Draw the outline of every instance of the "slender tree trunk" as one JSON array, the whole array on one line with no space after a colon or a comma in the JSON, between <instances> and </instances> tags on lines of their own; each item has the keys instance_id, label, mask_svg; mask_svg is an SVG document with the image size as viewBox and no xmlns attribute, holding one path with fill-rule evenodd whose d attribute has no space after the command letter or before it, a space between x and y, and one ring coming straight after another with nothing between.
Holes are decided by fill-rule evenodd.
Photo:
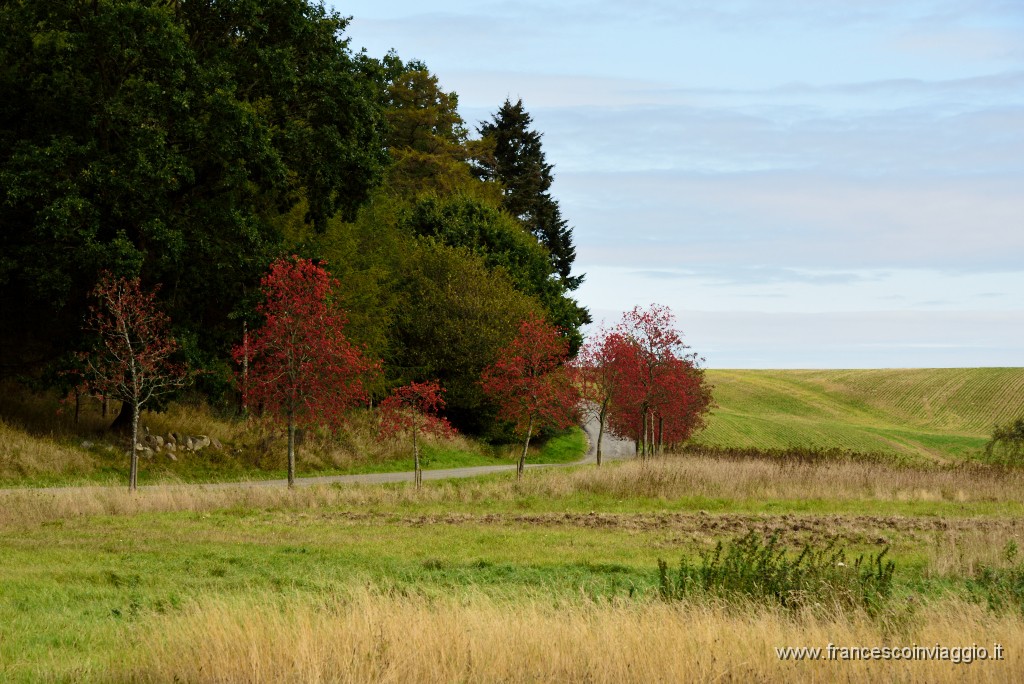
<instances>
[{"instance_id":1,"label":"slender tree trunk","mask_svg":"<svg viewBox=\"0 0 1024 684\"><path fill-rule=\"evenodd\" d=\"M247 397L249 389L248 381L249 369L249 351L247 322L243 321L243 350L242 373L242 384L241 411L243 416L247 415L248 409Z\"/></svg>"},{"instance_id":2,"label":"slender tree trunk","mask_svg":"<svg viewBox=\"0 0 1024 684\"><path fill-rule=\"evenodd\" d=\"M642 461L646 461L648 450L648 421L646 411L642 414L643 416L642 433L643 437L642 441L641 456Z\"/></svg>"},{"instance_id":3,"label":"slender tree trunk","mask_svg":"<svg viewBox=\"0 0 1024 684\"><path fill-rule=\"evenodd\" d=\"M287 475L288 481L288 488L294 487L295 481L295 425L293 416L289 413L288 422L288 443L287 447L288 451Z\"/></svg>"},{"instance_id":4,"label":"slender tree trunk","mask_svg":"<svg viewBox=\"0 0 1024 684\"><path fill-rule=\"evenodd\" d=\"M533 416L531 415L522 452L518 463L517 476L517 481L521 481L523 476L528 448L532 434L532 429L534 422Z\"/></svg>"},{"instance_id":5,"label":"slender tree trunk","mask_svg":"<svg viewBox=\"0 0 1024 684\"><path fill-rule=\"evenodd\" d=\"M75 390L75 401L74 424L78 425L79 421L80 411L80 403L81 393L77 390Z\"/></svg>"},{"instance_id":6,"label":"slender tree trunk","mask_svg":"<svg viewBox=\"0 0 1024 684\"><path fill-rule=\"evenodd\" d=\"M642 458L642 450L641 452L644 420L642 413L641 416L641 421L640 425L636 434L635 447L635 456Z\"/></svg>"},{"instance_id":7,"label":"slender tree trunk","mask_svg":"<svg viewBox=\"0 0 1024 684\"><path fill-rule=\"evenodd\" d=\"M139 406L133 402L132 406L131 433L130 467L129 488L130 492L135 492L137 488L138 464L138 448L137 450L138 438ZM126 409L127 401L122 404L122 412Z\"/></svg>"},{"instance_id":8,"label":"slender tree trunk","mask_svg":"<svg viewBox=\"0 0 1024 684\"><path fill-rule=\"evenodd\" d=\"M422 474L420 465L419 450L417 436L417 430L414 425L413 432L414 460L414 477L415 487L418 491L421 487L422 479Z\"/></svg>"},{"instance_id":9,"label":"slender tree trunk","mask_svg":"<svg viewBox=\"0 0 1024 684\"><path fill-rule=\"evenodd\" d=\"M607 410L608 401L606 400L602 402L599 414L599 430L597 439L596 454L596 462L597 466L600 466L602 462L602 442Z\"/></svg>"},{"instance_id":10,"label":"slender tree trunk","mask_svg":"<svg viewBox=\"0 0 1024 684\"><path fill-rule=\"evenodd\" d=\"M664 453L664 420L663 416L659 416L658 421L658 455L663 457Z\"/></svg>"}]
</instances>

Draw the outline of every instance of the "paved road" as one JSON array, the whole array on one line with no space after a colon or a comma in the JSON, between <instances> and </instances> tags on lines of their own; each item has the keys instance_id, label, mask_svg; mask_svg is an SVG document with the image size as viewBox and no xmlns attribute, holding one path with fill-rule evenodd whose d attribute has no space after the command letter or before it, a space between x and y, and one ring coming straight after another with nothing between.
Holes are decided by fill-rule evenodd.
<instances>
[{"instance_id":1,"label":"paved road","mask_svg":"<svg viewBox=\"0 0 1024 684\"><path fill-rule=\"evenodd\" d=\"M305 486L336 483L357 484L376 484L414 481L413 471L401 472L377 473L296 478L296 486ZM516 465L497 465L443 469L423 470L423 480L434 480L472 477L515 470ZM527 469L543 468L592 463L596 463L596 444L598 425L595 416L589 416L583 427L590 444L587 454L581 460L568 464L526 464ZM634 443L630 440L623 440L606 434L602 438L602 460L615 460L632 457L634 453ZM242 487L279 487L287 485L287 479L214 483L195 485L150 485L139 487L145 489L164 487L199 486L212 489ZM35 487L14 489L0 489L0 493L35 491ZM81 487L46 488L47 491L77 490Z\"/></svg>"},{"instance_id":2,"label":"paved road","mask_svg":"<svg viewBox=\"0 0 1024 684\"><path fill-rule=\"evenodd\" d=\"M414 481L413 471L400 472L296 478L296 484L303 486L336 483L353 483L376 484ZM515 471L516 465L498 465L426 470L423 471L423 480L433 480L472 477L495 473ZM611 436L606 433L602 439L602 460L617 460L632 457L635 453L634 441ZM567 464L535 464L527 463L526 468L530 469L554 467L561 465L570 465L596 463L596 444L598 429L597 417L589 416L583 427L589 442L588 452L581 460ZM254 486L280 486L288 484L286 480L271 480L242 483L222 483L206 486L215 487L230 487L242 484Z\"/></svg>"},{"instance_id":3,"label":"paved road","mask_svg":"<svg viewBox=\"0 0 1024 684\"><path fill-rule=\"evenodd\" d=\"M608 434L607 429L602 437L602 462L609 460L620 460L633 457L635 453L635 441L624 439ZM578 463L596 463L596 445L599 427L596 415L589 415L587 420L582 427L587 435L590 445L587 455Z\"/></svg>"}]
</instances>

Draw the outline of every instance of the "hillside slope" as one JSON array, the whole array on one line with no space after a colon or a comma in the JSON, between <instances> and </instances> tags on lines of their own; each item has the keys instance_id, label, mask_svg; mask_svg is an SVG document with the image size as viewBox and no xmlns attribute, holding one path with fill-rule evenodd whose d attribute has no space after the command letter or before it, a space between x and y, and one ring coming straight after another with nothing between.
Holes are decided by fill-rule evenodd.
<instances>
[{"instance_id":1,"label":"hillside slope","mask_svg":"<svg viewBox=\"0 0 1024 684\"><path fill-rule=\"evenodd\" d=\"M984 446L993 425L1024 415L1024 368L975 368L967 369L809 370L707 370L707 378L715 386L714 397L718 404L706 430L695 438L695 443L713 446L771 448L804 447L841 448L857 451L892 452L939 460L969 456Z\"/></svg>"}]
</instances>

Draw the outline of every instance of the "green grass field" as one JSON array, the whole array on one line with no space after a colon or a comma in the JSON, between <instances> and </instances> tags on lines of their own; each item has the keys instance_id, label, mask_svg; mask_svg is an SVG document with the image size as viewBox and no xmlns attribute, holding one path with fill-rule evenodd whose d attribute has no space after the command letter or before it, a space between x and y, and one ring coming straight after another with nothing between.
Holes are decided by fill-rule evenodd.
<instances>
[{"instance_id":1,"label":"green grass field","mask_svg":"<svg viewBox=\"0 0 1024 684\"><path fill-rule=\"evenodd\" d=\"M986 607L993 592L977 584L985 568L1023 574L1010 551L1020 546L1021 474L994 477L985 470L963 473L852 463L842 466L731 462L695 457L530 472L520 485L511 474L454 482L427 482L420 493L407 484L301 488L153 489L130 495L122 490L0 493L0 679L7 681L137 681L132 672L149 672L141 681L169 681L185 668L184 681L220 681L257 676L246 650L264 651L281 637L276 621L294 607L304 621L289 638L305 642L332 620L373 605L382 613L419 606L443 646L473 630L473 619L497 611L488 639L501 641L501 625L555 612L556 620L583 610L581 629L626 616L625 631L645 616L659 615L657 561L677 562L748 531L777 531L791 548L836 537L853 558L889 547L897 566L894 597L881 617L826 612L823 617L775 615L782 627L800 633L826 618L833 627L860 623L874 640L887 633L907 642L930 638L931 616L970 613L975 641L990 632L1012 645L1024 645L1005 630L1018 623L1019 593L1010 593L1010 611ZM699 602L680 606L679 620L709 620L723 629L749 629L765 615L756 605L711 613ZM360 626L367 645L352 646L386 672L392 655L373 651L382 641L380 616ZM303 656L311 667L345 666L346 651L325 646ZM437 650L421 647L415 678L431 679ZM267 631L265 636L230 634L234 621ZM453 606L461 606L455 627L439 623ZM756 638L771 644L776 626L756 629ZM292 670L289 681L336 681L330 676L308 679ZM771 662L769 646L755 657L763 668ZM469 678L508 681L508 672ZM548 680L526 671L512 681ZM320 614L325 625L302 626ZM213 669L188 671L197 662ZM815 505L801 507L807 495Z\"/></svg>"},{"instance_id":2,"label":"green grass field","mask_svg":"<svg viewBox=\"0 0 1024 684\"><path fill-rule=\"evenodd\" d=\"M719 406L700 442L725 447L771 449L818 447L903 454L907 459L843 459L812 462L756 457L731 459L696 453L638 461L528 471L521 483L510 472L467 480L427 481L419 492L409 484L284 487L153 487L131 495L122 487L0 492L0 680L17 682L442 681L777 681L781 679L931 681L1014 681L1024 675L1024 530L1024 470L973 463L949 467L932 463L970 457L984 444L992 424L1019 416L1024 392L1024 369L902 371L709 371ZM839 543L854 558L884 551L896 563L892 593L876 612L814 604L794 613L758 600L725 605L720 597L691 598L670 604L659 597L658 561L697 563L701 555L746 533L779 534L794 554L801 544ZM0 471L9 483L30 484L115 477L120 462L102 439L96 415L75 427L41 401L0 422ZM1004 643L1010 658L1001 664L860 663L861 670L779 662L774 647L827 644ZM366 423L336 447L314 435L303 447L310 455L299 475L334 467L360 471L408 468L404 445L375 442ZM230 443L253 443L249 428L186 406L149 417L160 431L184 425ZM514 460L515 447L502 454L467 440L429 446L425 457L434 468ZM226 479L248 465L243 454L181 467L167 480ZM547 441L530 460L567 463L578 458L587 445L576 429ZM280 464L265 462L260 476L277 475ZM373 456L361 460L345 455L362 450Z\"/></svg>"},{"instance_id":3,"label":"green grass field","mask_svg":"<svg viewBox=\"0 0 1024 684\"><path fill-rule=\"evenodd\" d=\"M928 461L947 461L975 456L983 447L995 423L1006 422L1024 414L1024 368L979 368L967 369L823 370L709 370L706 375L713 386L717 404L706 430L695 438L695 444L721 447L769 449L802 448L839 448L853 451L895 453Z\"/></svg>"}]
</instances>

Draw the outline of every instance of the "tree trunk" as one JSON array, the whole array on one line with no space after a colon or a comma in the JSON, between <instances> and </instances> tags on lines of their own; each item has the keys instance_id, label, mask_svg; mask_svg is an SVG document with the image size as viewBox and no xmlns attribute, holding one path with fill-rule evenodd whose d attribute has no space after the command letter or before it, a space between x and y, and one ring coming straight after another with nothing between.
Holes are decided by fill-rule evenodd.
<instances>
[{"instance_id":1,"label":"tree trunk","mask_svg":"<svg viewBox=\"0 0 1024 684\"><path fill-rule=\"evenodd\" d=\"M139 408L137 404L133 404L131 411L132 418L131 423L130 473L129 480L129 491L134 493L137 489L138 461L138 449L137 451L138 436ZM124 413L128 402L122 402L122 413Z\"/></svg>"},{"instance_id":2,"label":"tree trunk","mask_svg":"<svg viewBox=\"0 0 1024 684\"><path fill-rule=\"evenodd\" d=\"M658 455L663 457L664 453L664 420L663 416L659 416L658 421Z\"/></svg>"},{"instance_id":3,"label":"tree trunk","mask_svg":"<svg viewBox=\"0 0 1024 684\"><path fill-rule=\"evenodd\" d=\"M522 452L518 463L517 476L517 481L521 481L523 476L528 448L531 436L532 437L533 417L531 415Z\"/></svg>"},{"instance_id":4,"label":"tree trunk","mask_svg":"<svg viewBox=\"0 0 1024 684\"><path fill-rule=\"evenodd\" d=\"M122 401L118 415L114 419L108 428L110 431L121 434L129 432L132 424L133 416L133 412L129 402Z\"/></svg>"},{"instance_id":5,"label":"tree trunk","mask_svg":"<svg viewBox=\"0 0 1024 684\"><path fill-rule=\"evenodd\" d=\"M413 431L414 461L414 477L415 487L418 491L421 487L422 479L422 474L420 464L418 443L417 436L417 430L414 426Z\"/></svg>"},{"instance_id":6,"label":"tree trunk","mask_svg":"<svg viewBox=\"0 0 1024 684\"><path fill-rule=\"evenodd\" d=\"M647 412L646 408L643 412L643 447L641 453L642 460L646 462L647 459L650 453L649 418L648 410Z\"/></svg>"},{"instance_id":7,"label":"tree trunk","mask_svg":"<svg viewBox=\"0 0 1024 684\"><path fill-rule=\"evenodd\" d=\"M288 422L288 443L287 447L288 451L287 476L289 489L294 487L295 481L295 425L293 416L289 415Z\"/></svg>"},{"instance_id":8,"label":"tree trunk","mask_svg":"<svg viewBox=\"0 0 1024 684\"><path fill-rule=\"evenodd\" d=\"M635 456L642 458L642 450L641 452L644 419L641 415L641 423L639 428L636 434L637 434L635 442Z\"/></svg>"},{"instance_id":9,"label":"tree trunk","mask_svg":"<svg viewBox=\"0 0 1024 684\"><path fill-rule=\"evenodd\" d=\"M601 404L601 408L599 414L599 430L597 439L596 454L596 462L597 466L600 466L602 462L602 442L605 422L606 418L608 401L606 400Z\"/></svg>"},{"instance_id":10,"label":"tree trunk","mask_svg":"<svg viewBox=\"0 0 1024 684\"><path fill-rule=\"evenodd\" d=\"M74 422L75 426L79 424L80 410L80 406L81 392L75 389L75 403Z\"/></svg>"},{"instance_id":11,"label":"tree trunk","mask_svg":"<svg viewBox=\"0 0 1024 684\"><path fill-rule=\"evenodd\" d=\"M249 388L248 382L249 378L249 350L247 322L243 321L243 350L242 373L242 381L241 412L243 416L247 416L248 410L248 404L247 399Z\"/></svg>"}]
</instances>

